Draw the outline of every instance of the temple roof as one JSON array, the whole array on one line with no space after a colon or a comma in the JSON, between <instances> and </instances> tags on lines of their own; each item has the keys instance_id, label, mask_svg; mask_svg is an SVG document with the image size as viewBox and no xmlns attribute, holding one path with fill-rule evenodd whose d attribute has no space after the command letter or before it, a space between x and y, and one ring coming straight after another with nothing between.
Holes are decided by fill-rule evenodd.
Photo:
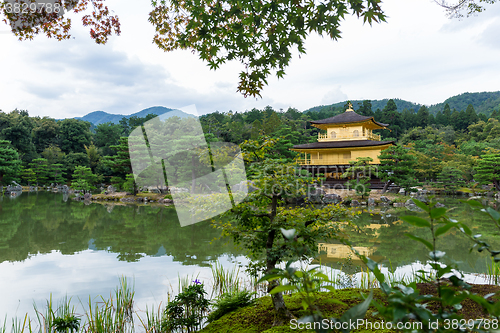
<instances>
[{"instance_id":1,"label":"temple roof","mask_svg":"<svg viewBox=\"0 0 500 333\"><path fill-rule=\"evenodd\" d=\"M294 144L293 149L318 149L339 148L365 147L374 146L378 146L390 144L396 145L394 141L384 141L362 140L348 140L346 141L338 141L316 142L307 144L295 145Z\"/></svg>"},{"instance_id":2,"label":"temple roof","mask_svg":"<svg viewBox=\"0 0 500 333\"><path fill-rule=\"evenodd\" d=\"M389 124L380 123L374 120L374 118L369 116L363 116L358 114L353 111L349 110L333 117L315 121L310 121L311 124L316 125L334 124L351 123L370 121L370 120L378 126L385 127L389 126Z\"/></svg>"}]
</instances>

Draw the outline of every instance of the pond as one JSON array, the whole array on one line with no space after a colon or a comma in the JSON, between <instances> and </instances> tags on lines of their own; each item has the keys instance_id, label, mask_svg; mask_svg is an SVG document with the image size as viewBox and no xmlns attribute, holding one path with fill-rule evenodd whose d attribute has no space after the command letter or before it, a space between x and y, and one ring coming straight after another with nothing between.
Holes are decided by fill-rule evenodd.
<instances>
[{"instance_id":1,"label":"pond","mask_svg":"<svg viewBox=\"0 0 500 333\"><path fill-rule=\"evenodd\" d=\"M367 255L392 271L399 271L407 276L422 266L415 263L425 264L429 255L429 251L424 245L409 238L404 235L410 233L424 239L431 240L431 232L425 228L418 228L403 222L398 217L404 215L415 215L423 218L427 217L426 213L412 211L404 207L398 208L386 207L381 209L362 209L362 213L354 224L345 228L345 233L349 239L360 253ZM486 283L485 275L493 264L489 255L486 251L480 253L476 250L470 251L474 244L457 230L453 228L450 232L438 238L437 245L438 250L446 252L445 263L450 264L454 262L462 273L467 273L466 280L472 283ZM489 217L485 214L472 209L460 201L467 198L441 197L436 199L447 208L454 208L448 213L451 218L466 223L473 233L482 235L481 239L490 244L493 249L500 249L500 242L499 231ZM342 258L350 256L345 246L333 243L327 244L322 244L324 253L318 257L322 264L336 268L351 269L354 273L359 266L346 267ZM353 257L354 263L359 264L358 260Z\"/></svg>"},{"instance_id":2,"label":"pond","mask_svg":"<svg viewBox=\"0 0 500 333\"><path fill-rule=\"evenodd\" d=\"M27 312L32 313L34 300L41 307L52 293L53 301L58 301L66 295L71 296L78 304L78 298L87 304L89 296L108 295L118 285L120 276L126 276L135 282L136 304L143 308L147 305L159 304L167 299L167 292L176 292L178 288L178 277L195 276L206 278L211 276L210 263L219 260L224 267L232 267L238 259L245 259L233 245L225 240L217 240L219 233L205 222L181 228L174 209L169 207L128 205L117 203L88 205L64 198L62 194L38 192L34 193L25 193L13 199L5 195L0 203L0 318L17 316L22 317Z\"/></svg>"},{"instance_id":3,"label":"pond","mask_svg":"<svg viewBox=\"0 0 500 333\"><path fill-rule=\"evenodd\" d=\"M177 291L178 279L188 276L209 280L211 276L210 265L217 261L227 268L247 261L243 251L226 240L218 239L219 233L206 222L181 228L173 207L122 204L118 202L86 205L82 202L73 201L56 193L39 192L35 193L24 193L17 198L0 197L0 318L23 317L26 312L33 313L33 301L40 306L52 295L53 300L57 301L68 295L87 304L89 296L108 295L118 285L120 276L127 276L134 282L136 294L135 299L137 308L144 310L146 306L157 305L167 300L167 293ZM360 252L365 253L390 269L408 274L415 270L419 263L426 263L428 251L418 243L403 235L409 232L427 238L426 230L417 230L398 219L401 214L419 214L403 208L384 208L384 210L365 210L353 226L346 227L346 234ZM457 232L451 232L439 240L438 247L449 255L450 260L455 260L462 271L469 273L482 274L486 273L491 262L486 253L468 252L472 244ZM447 207L456 207L451 214L454 218L467 221L470 228L479 232L496 249L500 249L500 238L492 223L484 216L474 212L454 198L440 198ZM320 246L325 252L317 258L323 265L353 273L360 267L354 258L349 266L345 266L345 258L350 255L342 245L324 242ZM476 282L482 282L479 275Z\"/></svg>"}]
</instances>

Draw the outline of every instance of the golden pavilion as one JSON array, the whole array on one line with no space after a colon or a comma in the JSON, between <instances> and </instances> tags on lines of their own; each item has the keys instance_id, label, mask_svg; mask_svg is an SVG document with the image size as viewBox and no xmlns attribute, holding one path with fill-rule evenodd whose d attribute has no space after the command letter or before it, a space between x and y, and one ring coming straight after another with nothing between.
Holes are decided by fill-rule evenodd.
<instances>
[{"instance_id":1,"label":"golden pavilion","mask_svg":"<svg viewBox=\"0 0 500 333\"><path fill-rule=\"evenodd\" d=\"M311 121L311 125L324 131L323 133L319 133L317 142L306 144L296 145L290 150L302 153L297 161L303 169L310 171L314 175L321 173L325 175L327 184L331 185L336 184L342 184L347 180L340 178L350 165L349 161L354 161L359 157L369 157L374 160L370 163L374 165L380 164L378 157L382 150L386 149L392 145L395 145L394 141L381 141L381 137L373 132L374 130L385 129L390 125L375 121L373 117L358 115L352 108L352 104L349 103L349 108L343 113L326 119L315 121ZM371 188L377 188L381 184L376 174L372 175Z\"/></svg>"}]
</instances>

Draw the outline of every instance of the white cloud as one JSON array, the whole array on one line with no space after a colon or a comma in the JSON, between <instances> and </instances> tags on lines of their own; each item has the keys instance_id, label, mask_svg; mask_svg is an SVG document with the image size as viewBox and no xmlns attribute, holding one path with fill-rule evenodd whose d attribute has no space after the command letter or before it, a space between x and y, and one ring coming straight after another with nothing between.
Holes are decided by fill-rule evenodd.
<instances>
[{"instance_id":1,"label":"white cloud","mask_svg":"<svg viewBox=\"0 0 500 333\"><path fill-rule=\"evenodd\" d=\"M321 102L321 104L328 105L328 104L332 104L343 101L347 100L348 98L346 94L342 92L341 87L342 86L338 85L336 87L325 94Z\"/></svg>"}]
</instances>

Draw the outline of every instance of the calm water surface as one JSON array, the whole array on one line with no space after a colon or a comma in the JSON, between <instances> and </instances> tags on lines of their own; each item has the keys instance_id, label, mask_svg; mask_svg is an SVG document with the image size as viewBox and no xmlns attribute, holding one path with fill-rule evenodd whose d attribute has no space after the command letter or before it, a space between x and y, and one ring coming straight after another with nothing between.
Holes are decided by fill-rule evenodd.
<instances>
[{"instance_id":1,"label":"calm water surface","mask_svg":"<svg viewBox=\"0 0 500 333\"><path fill-rule=\"evenodd\" d=\"M78 298L85 302L97 295L107 295L118 285L120 276L124 275L135 281L136 303L140 308L166 301L167 292L177 291L178 277L197 276L207 279L211 276L210 264L217 260L227 267L232 267L237 259L245 259L232 244L222 240L214 240L220 235L207 223L201 223L181 228L174 210L169 207L125 205L117 203L87 205L64 198L62 194L41 193L25 193L13 199L5 195L0 203L0 318L18 316L23 316L27 312L32 312L33 300L40 306L52 295L54 302L68 294L78 303Z\"/></svg>"},{"instance_id":2,"label":"calm water surface","mask_svg":"<svg viewBox=\"0 0 500 333\"><path fill-rule=\"evenodd\" d=\"M0 318L22 316L27 312L33 313L33 301L41 306L51 295L56 302L66 295L88 302L88 296L107 295L117 286L120 276L126 276L134 280L136 295L135 300L139 309L165 302L167 292L177 291L178 277L197 276L209 284L211 274L209 265L218 260L226 267L232 267L238 262L246 262L243 252L225 240L215 240L220 234L206 222L181 228L174 210L170 207L125 205L113 202L106 204L86 204L66 199L62 194L41 193L25 193L14 199L7 196L0 198ZM417 269L419 263L426 263L428 250L403 235L410 232L425 238L429 238L429 231L416 229L401 222L398 217L403 214L419 214L403 208L365 211L352 227L347 227L346 234L359 250L393 270L406 275ZM471 243L455 231L440 239L439 249L446 252L452 260L458 261L459 269L469 273L485 273L490 262L486 253L469 252ZM476 230L496 249L500 249L500 238L497 231L486 217L473 212L455 198L441 198L446 207L458 207L451 213L455 218L467 221L471 229ZM320 245L325 252L319 256L322 264L338 269L349 255L342 245L326 242ZM342 269L355 271L359 262L353 260L351 266Z\"/></svg>"}]
</instances>

